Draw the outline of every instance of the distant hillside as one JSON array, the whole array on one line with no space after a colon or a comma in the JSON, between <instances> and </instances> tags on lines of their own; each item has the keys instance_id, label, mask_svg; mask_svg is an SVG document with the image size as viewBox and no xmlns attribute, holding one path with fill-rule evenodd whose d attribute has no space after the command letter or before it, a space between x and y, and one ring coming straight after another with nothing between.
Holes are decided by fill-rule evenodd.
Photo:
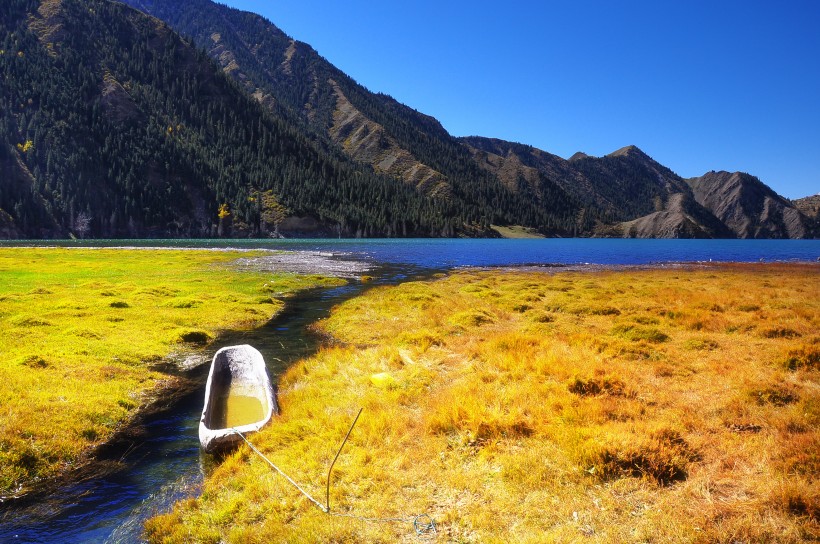
<instances>
[{"instance_id":1,"label":"distant hillside","mask_svg":"<svg viewBox=\"0 0 820 544\"><path fill-rule=\"evenodd\" d=\"M433 118L359 85L306 44L292 39L264 18L207 0L125 0L136 9L110 0L6 0L0 6L0 226L2 238L101 237L314 236L489 236L517 232L553 236L732 237L812 237L819 233L810 202L799 208L747 174L711 173L688 182L632 145L600 158L578 152L567 160L531 146L483 137L454 138Z\"/></svg>"},{"instance_id":2,"label":"distant hillside","mask_svg":"<svg viewBox=\"0 0 820 544\"><path fill-rule=\"evenodd\" d=\"M496 139L477 137L467 137L459 140L468 148L474 161L482 168L495 175L511 190L535 203L548 211L556 225L561 224L570 234L589 232L595 221L608 222L616 216L616 208L603 199L589 180L562 158L529 146Z\"/></svg>"},{"instance_id":3,"label":"distant hillside","mask_svg":"<svg viewBox=\"0 0 820 544\"><path fill-rule=\"evenodd\" d=\"M820 194L809 196L792 201L792 205L799 210L806 216L816 221L820 221Z\"/></svg>"},{"instance_id":4,"label":"distant hillside","mask_svg":"<svg viewBox=\"0 0 820 544\"><path fill-rule=\"evenodd\" d=\"M0 230L7 237L89 236L93 237L259 235L288 230L314 235L439 235L453 233L468 223L463 210L431 201L419 192L359 166L331 148L322 145L286 116L272 114L221 73L211 60L161 22L121 4L102 0L54 0L40 3L27 0L7 0L0 9L3 42L0 66L5 77L0 79L0 166L4 175L0 190Z\"/></svg>"},{"instance_id":5,"label":"distant hillside","mask_svg":"<svg viewBox=\"0 0 820 544\"><path fill-rule=\"evenodd\" d=\"M716 172L712 171L700 177L688 180L696 200L708 209L740 238L801 238L810 237L812 228L810 220L797 209L787 200L778 195L756 177L743 173Z\"/></svg>"},{"instance_id":6,"label":"distant hillside","mask_svg":"<svg viewBox=\"0 0 820 544\"><path fill-rule=\"evenodd\" d=\"M470 150L478 164L494 173L513 190L525 192L542 205L563 209L574 209L576 232L596 235L650 238L803 238L816 236L815 222L755 178L744 174L714 173L686 181L635 146L624 147L604 157L594 157L579 152L567 160L529 146L489 138L469 137L461 140ZM808 200L803 207L809 209L811 205Z\"/></svg>"},{"instance_id":7,"label":"distant hillside","mask_svg":"<svg viewBox=\"0 0 820 544\"><path fill-rule=\"evenodd\" d=\"M544 230L554 226L555 220L547 210L508 190L498 179L472 161L469 151L446 132L437 120L399 103L387 95L370 92L323 58L309 45L292 39L263 17L205 0L125 0L130 4L166 21L181 34L190 36L254 97L271 110L298 119L319 141L372 168L374 172L388 176L432 198L443 214L462 216L481 232L488 233L487 225L518 223Z\"/></svg>"},{"instance_id":8,"label":"distant hillside","mask_svg":"<svg viewBox=\"0 0 820 544\"><path fill-rule=\"evenodd\" d=\"M664 209L668 196L688 191L685 181L666 167L658 163L635 146L627 146L604 157L590 157L576 158L570 163L573 168L581 173L590 181L596 192L617 210L617 219L628 220Z\"/></svg>"},{"instance_id":9,"label":"distant hillside","mask_svg":"<svg viewBox=\"0 0 820 544\"><path fill-rule=\"evenodd\" d=\"M675 193L669 197L663 209L634 220L623 223L619 226L624 237L635 238L734 238L735 234L709 212L695 202L691 195L684 193Z\"/></svg>"}]
</instances>

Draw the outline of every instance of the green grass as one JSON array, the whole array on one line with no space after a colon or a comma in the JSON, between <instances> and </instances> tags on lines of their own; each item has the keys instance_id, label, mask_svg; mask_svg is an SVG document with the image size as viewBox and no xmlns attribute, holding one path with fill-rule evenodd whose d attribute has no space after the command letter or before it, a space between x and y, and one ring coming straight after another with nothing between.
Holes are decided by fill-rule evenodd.
<instances>
[{"instance_id":1,"label":"green grass","mask_svg":"<svg viewBox=\"0 0 820 544\"><path fill-rule=\"evenodd\" d=\"M498 233L502 238L515 239L530 239L545 238L545 236L537 232L535 229L527 227L515 225L511 226L505 226L491 225L491 229Z\"/></svg>"},{"instance_id":2,"label":"green grass","mask_svg":"<svg viewBox=\"0 0 820 544\"><path fill-rule=\"evenodd\" d=\"M106 441L158 393L173 386L175 379L153 369L173 355L200 348L226 329L250 327L270 319L284 304L269 297L272 283L280 296L334 280L288 274L274 275L234 270L228 265L241 254L209 251L0 248L0 387L0 496L21 493L43 481L88 463L93 447Z\"/></svg>"}]
</instances>

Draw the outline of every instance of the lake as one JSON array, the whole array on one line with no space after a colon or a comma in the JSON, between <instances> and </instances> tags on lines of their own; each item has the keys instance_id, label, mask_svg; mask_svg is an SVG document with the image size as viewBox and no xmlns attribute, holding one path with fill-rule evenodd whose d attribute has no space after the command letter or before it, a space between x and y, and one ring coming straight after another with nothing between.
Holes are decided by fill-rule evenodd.
<instances>
[{"instance_id":1,"label":"lake","mask_svg":"<svg viewBox=\"0 0 820 544\"><path fill-rule=\"evenodd\" d=\"M119 247L169 247L260 249L325 252L356 259L361 259L380 264L392 264L431 269L477 266L597 264L602 265L639 265L678 262L698 262L817 261L820 257L820 240L713 240L641 239L366 239L265 239L199 240L172 240L0 241L0 246Z\"/></svg>"}]
</instances>

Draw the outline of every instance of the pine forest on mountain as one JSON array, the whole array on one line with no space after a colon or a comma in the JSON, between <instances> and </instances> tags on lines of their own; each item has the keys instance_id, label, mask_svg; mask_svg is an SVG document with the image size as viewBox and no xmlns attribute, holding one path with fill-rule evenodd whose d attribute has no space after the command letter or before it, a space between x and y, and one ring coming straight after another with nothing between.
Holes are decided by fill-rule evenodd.
<instances>
[{"instance_id":1,"label":"pine forest on mountain","mask_svg":"<svg viewBox=\"0 0 820 544\"><path fill-rule=\"evenodd\" d=\"M633 146L600 158L580 155L567 160L529 146L480 137L454 138L435 119L360 85L305 44L291 39L266 19L206 0L127 0L135 9L109 0L6 0L0 7L0 71L0 238L109 237L422 236L498 236L493 226L522 226L546 236L735 237L816 237L817 218L801 211L752 176L713 175L686 181ZM743 219L727 225L727 218L741 214Z\"/></svg>"}]
</instances>

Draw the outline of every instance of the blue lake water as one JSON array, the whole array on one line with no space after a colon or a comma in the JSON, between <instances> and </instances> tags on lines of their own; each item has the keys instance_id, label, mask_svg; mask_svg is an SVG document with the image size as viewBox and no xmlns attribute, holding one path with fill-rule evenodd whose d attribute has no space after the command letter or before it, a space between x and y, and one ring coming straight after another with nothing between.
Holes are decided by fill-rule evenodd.
<instances>
[{"instance_id":1,"label":"blue lake water","mask_svg":"<svg viewBox=\"0 0 820 544\"><path fill-rule=\"evenodd\" d=\"M120 240L0 242L0 247L11 245L94 247L126 246L145 247L155 246L170 247L265 249L322 251L387 264L394 264L436 269L467 266L482 266L570 264L633 265L676 262L709 262L806 261L814 262L820 259L820 240L722 240L564 239L373 239L366 240L334 239L307 240L303 239L251 240Z\"/></svg>"}]
</instances>

